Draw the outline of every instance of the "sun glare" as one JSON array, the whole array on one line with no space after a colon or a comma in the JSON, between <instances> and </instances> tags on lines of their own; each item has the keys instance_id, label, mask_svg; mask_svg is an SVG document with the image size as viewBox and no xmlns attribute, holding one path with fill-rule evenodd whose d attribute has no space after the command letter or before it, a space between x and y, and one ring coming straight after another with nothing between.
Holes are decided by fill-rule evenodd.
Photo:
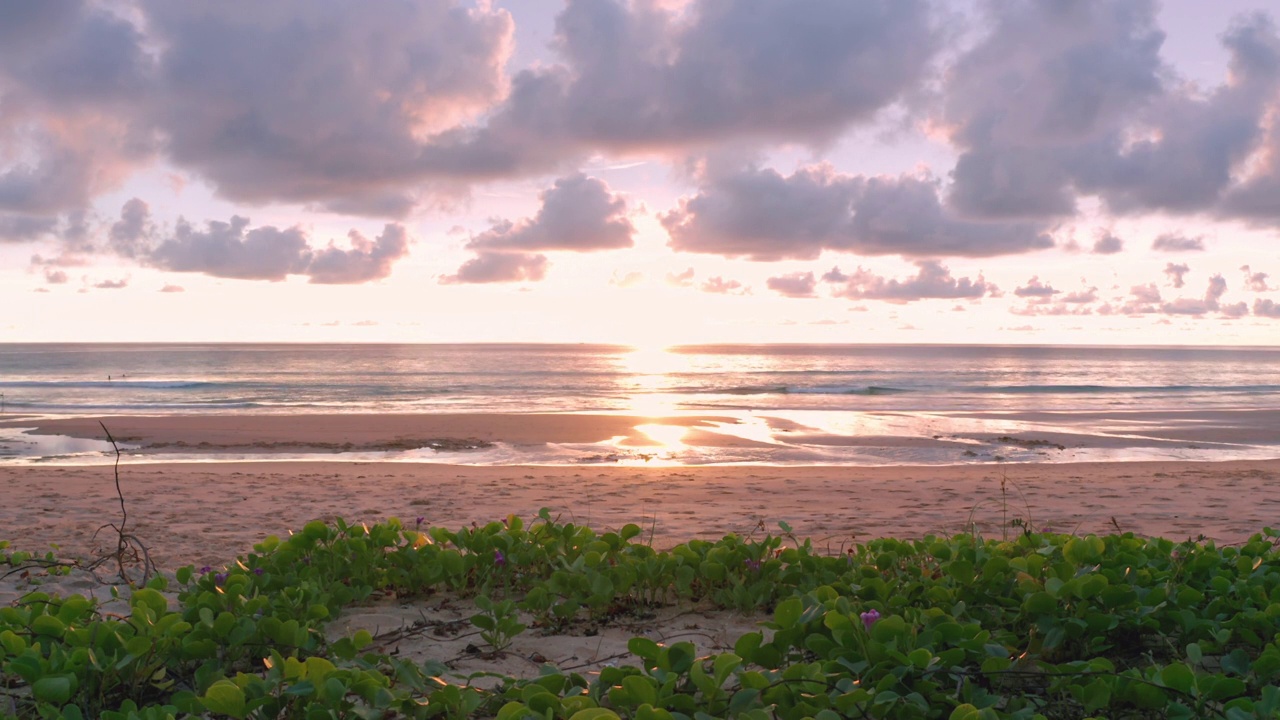
<instances>
[{"instance_id":1,"label":"sun glare","mask_svg":"<svg viewBox=\"0 0 1280 720\"><path fill-rule=\"evenodd\" d=\"M628 410L635 414L650 417L668 416L678 412L674 391L680 386L681 380L678 375L691 369L690 361L687 356L671 352L664 346L638 346L631 352L620 356L622 368L627 374L630 385L628 399Z\"/></svg>"}]
</instances>

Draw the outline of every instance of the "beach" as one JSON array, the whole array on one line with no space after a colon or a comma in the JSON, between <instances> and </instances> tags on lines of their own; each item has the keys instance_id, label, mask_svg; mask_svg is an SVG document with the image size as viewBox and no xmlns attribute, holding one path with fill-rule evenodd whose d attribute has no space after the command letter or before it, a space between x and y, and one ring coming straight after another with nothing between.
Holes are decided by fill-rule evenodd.
<instances>
[{"instance_id":1,"label":"beach","mask_svg":"<svg viewBox=\"0 0 1280 720\"><path fill-rule=\"evenodd\" d=\"M100 420L120 439L145 448L123 455L119 471L131 531L146 543L161 568L227 564L269 534L284 535L311 520L341 517L350 522L373 522L391 518L453 528L518 516L533 518L544 506L555 516L603 530L637 522L655 546L670 546L689 539L779 532L785 521L797 536L838 552L852 542L887 536L907 538L977 531L989 536L1020 532L1014 521L1062 533L1126 532L1179 539L1202 536L1226 543L1238 542L1267 526L1280 525L1279 459L1208 462L1187 461L983 463L920 466L620 465L608 462L552 465L472 465L454 462L352 461L339 448L366 449L427 442L530 444L591 441L618 436L640 448L658 445L640 431L655 419L622 416L473 414L449 416L226 416L63 418L36 422L41 432L102 438ZM88 464L0 465L5 501L0 506L0 536L25 549L43 552L56 545L64 556L86 556L101 550L107 539L94 531L121 516L109 456ZM692 434L716 418L665 419ZM199 460L173 461L172 450L198 450ZM231 461L245 452L269 459ZM466 458L464 449L446 454Z\"/></svg>"},{"instance_id":2,"label":"beach","mask_svg":"<svg viewBox=\"0 0 1280 720\"><path fill-rule=\"evenodd\" d=\"M658 451L663 445L642 429L674 428L705 443L735 441L710 431L722 417L656 418L597 415L473 415L200 416L8 419L10 427L34 427L53 438L102 438L101 422L136 449L123 454L118 470L128 530L166 575L183 566L226 568L269 535L286 536L314 519L373 524L395 516L408 526L459 528L519 516L530 521L545 507L557 521L588 525L601 533L633 522L643 528L639 540L662 550L690 540L717 540L730 533L749 538L792 531L787 543L810 541L819 553L842 553L856 543L882 537L908 539L969 533L1000 540L1030 529L1075 534L1129 532L1146 536L1238 543L1268 526L1280 525L1280 459L1217 461L1040 462L937 465L708 465L588 463L505 465L341 459L429 442L442 443L449 458L465 458L491 443L520 447L614 439L619 446ZM649 617L553 633L523 632L506 652L477 652L473 602L438 598L409 602L388 598L346 610L326 631L334 639L364 628L375 636L375 649L405 658L446 661L453 671L535 676L544 663L588 673L628 657L628 641L638 634L662 643L692 639L702 651L729 652L740 635L759 628L766 615L675 605L658 609ZM114 550L121 511L112 454L78 464L0 463L0 537L19 549L73 559L100 558ZM59 578L24 572L0 579L0 603L13 602L32 589L97 596L106 612L127 613L126 601L113 599L113 587L127 595L110 564L94 576L80 570ZM917 442L919 438L845 438L847 442Z\"/></svg>"}]
</instances>

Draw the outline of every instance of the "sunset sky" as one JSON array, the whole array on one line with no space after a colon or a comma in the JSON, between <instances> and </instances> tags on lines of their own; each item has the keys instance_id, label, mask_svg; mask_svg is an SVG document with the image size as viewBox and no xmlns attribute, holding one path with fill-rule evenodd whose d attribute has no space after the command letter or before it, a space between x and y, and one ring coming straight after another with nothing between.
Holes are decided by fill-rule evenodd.
<instances>
[{"instance_id":1,"label":"sunset sky","mask_svg":"<svg viewBox=\"0 0 1280 720\"><path fill-rule=\"evenodd\" d=\"M0 341L605 341L651 346L693 342L861 342L1275 344L1280 337L1280 31L1264 0L991 0L512 0L498 1L0 0Z\"/></svg>"}]
</instances>

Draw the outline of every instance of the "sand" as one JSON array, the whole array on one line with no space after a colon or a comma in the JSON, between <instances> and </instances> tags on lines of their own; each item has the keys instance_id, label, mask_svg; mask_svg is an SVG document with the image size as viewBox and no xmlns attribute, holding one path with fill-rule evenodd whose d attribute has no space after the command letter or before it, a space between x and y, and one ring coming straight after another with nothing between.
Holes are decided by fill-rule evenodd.
<instances>
[{"instance_id":1,"label":"sand","mask_svg":"<svg viewBox=\"0 0 1280 720\"><path fill-rule=\"evenodd\" d=\"M267 535L287 533L318 517L370 522L392 517L450 527L499 520L512 513L531 519L543 506L562 518L606 530L634 521L652 532L654 545L667 546L692 538L715 539L729 533L747 534L761 526L776 533L779 521L788 522L797 534L831 546L881 536L914 537L958 533L974 525L988 535L1015 517L1061 532L1125 531L1183 539L1203 535L1221 542L1237 542L1269 525L1280 525L1280 461L985 465L934 467L769 467L627 468L594 466L478 467L409 463L292 462L144 464L120 467L132 531L147 542L161 567L225 564ZM111 467L0 466L0 535L27 549L42 551L55 544L72 556L94 552L93 532L104 523L120 519Z\"/></svg>"},{"instance_id":2,"label":"sand","mask_svg":"<svg viewBox=\"0 0 1280 720\"><path fill-rule=\"evenodd\" d=\"M544 506L556 516L603 530L638 522L654 545L665 547L690 539L778 532L778 522L788 522L796 534L836 553L852 542L883 536L910 538L978 530L989 537L1018 533L1009 523L1017 518L1039 529L1073 533L1128 531L1180 540L1201 537L1236 544L1266 526L1280 526L1280 461L981 464L918 467L776 466L631 467L604 466L475 466L396 462L280 461L234 462L164 462L162 453L145 462L127 456L119 470L131 532L147 545L160 568L170 571L184 565L223 567L267 535L283 535L313 519L342 517L351 522L373 522L392 517L452 528L501 519L511 513L530 519ZM184 418L111 418L114 433L144 444L182 443L231 452L264 443L273 448L353 443L372 447L401 439L449 438L515 442L589 442L627 433L645 419L610 416L477 416ZM504 656L489 656L466 651L477 639L465 630L470 606L439 604L369 606L345 615L332 633L362 627L386 634L383 648L414 656L451 660L460 671L482 668L518 674L535 672L541 657L562 667L597 667L625 649L626 638L642 632L665 641L688 636L707 649L725 646L760 619L680 607L636 626L605 628L596 636L541 637L526 632ZM43 552L55 546L66 557L93 557L109 544L108 534L93 536L104 523L120 521L112 467L0 464L0 537L23 549ZM95 437L96 420L65 420L39 424L46 431ZM106 593L90 578L79 576L54 581L61 591ZM0 580L0 603L9 602L29 588L30 577ZM420 628L406 638L400 631L416 623Z\"/></svg>"}]
</instances>

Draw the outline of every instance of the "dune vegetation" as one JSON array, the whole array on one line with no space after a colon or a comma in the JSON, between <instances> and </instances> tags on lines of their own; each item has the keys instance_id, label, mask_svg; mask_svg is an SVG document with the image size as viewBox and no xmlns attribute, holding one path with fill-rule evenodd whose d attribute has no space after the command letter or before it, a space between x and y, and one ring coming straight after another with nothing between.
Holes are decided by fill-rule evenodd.
<instances>
[{"instance_id":1,"label":"dune vegetation","mask_svg":"<svg viewBox=\"0 0 1280 720\"><path fill-rule=\"evenodd\" d=\"M127 610L111 613L91 597L32 591L0 611L0 713L26 718L321 717L674 718L1231 718L1280 718L1280 534L1268 528L1237 547L1115 534L1103 537L1042 533L1016 519L1000 538L968 534L910 540L885 539L821 550L789 533L688 542L663 550L649 546L637 524L606 532L559 521L545 512L528 524L518 518L455 530L393 520L370 526L315 521L288 538L268 537L226 568L185 567L121 592ZM497 658L521 635L580 634L618 623L642 624L648 613L674 606L743 613L759 619L758 627L734 639L731 650L707 652L687 641L661 642L638 633L618 660L583 674L545 663L518 677L491 672L458 672L443 658L420 661L399 656L366 629L338 638L326 628L355 608L447 597L472 609L467 630L477 635L473 653ZM0 567L34 574L72 572L78 565L4 549Z\"/></svg>"}]
</instances>

